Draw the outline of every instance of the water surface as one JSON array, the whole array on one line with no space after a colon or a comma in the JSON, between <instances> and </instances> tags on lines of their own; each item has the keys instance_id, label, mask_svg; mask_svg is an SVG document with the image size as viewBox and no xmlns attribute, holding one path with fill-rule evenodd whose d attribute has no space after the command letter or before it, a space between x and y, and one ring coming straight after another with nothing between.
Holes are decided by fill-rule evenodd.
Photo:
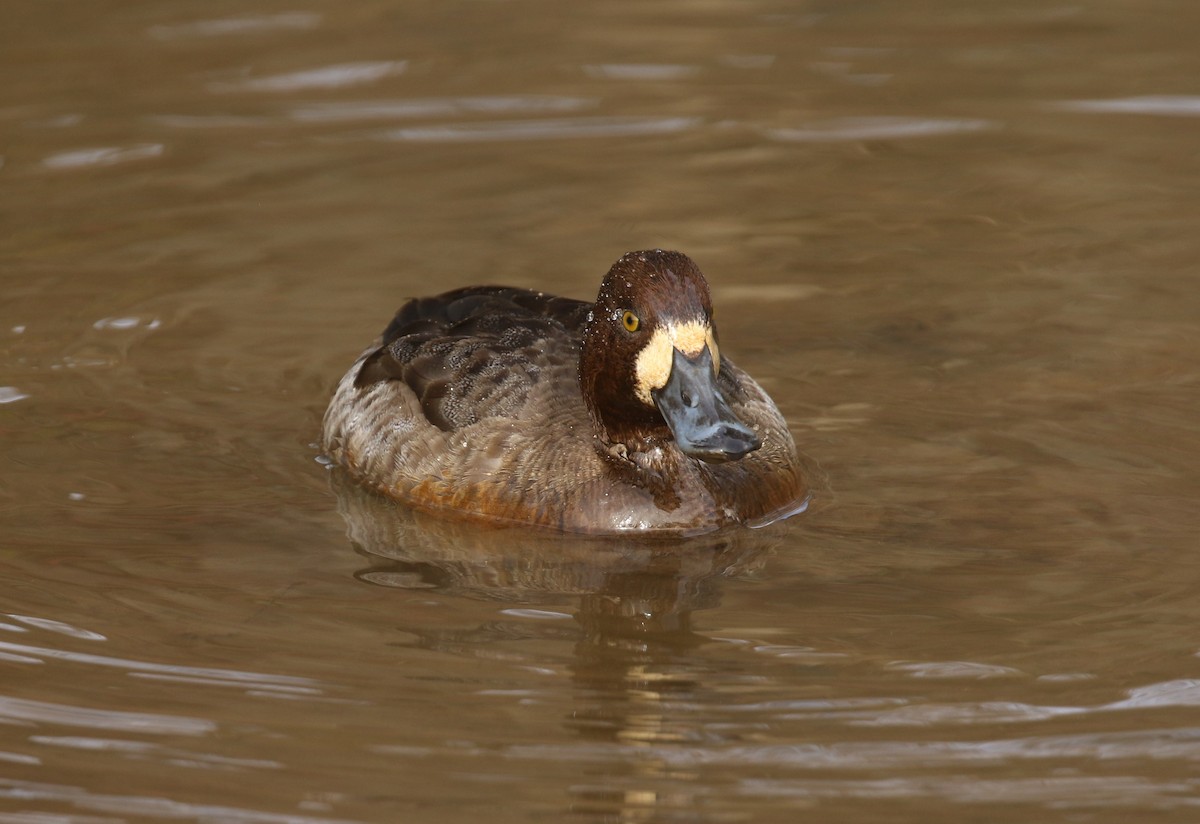
<instances>
[{"instance_id":1,"label":"water surface","mask_svg":"<svg viewBox=\"0 0 1200 824\"><path fill-rule=\"evenodd\" d=\"M640 3L218 4L18 4L0 34L0 581L0 822L791 821L1192 821L1200 812L1200 564L1197 560L1200 334L1197 15L1183 3ZM773 393L809 461L816 494L809 512L782 524L667 548L614 541L549 540L420 520L348 489L316 460L320 416L334 382L405 297L490 281L588 297L623 251L659 246L688 251L713 282L724 350Z\"/></svg>"}]
</instances>

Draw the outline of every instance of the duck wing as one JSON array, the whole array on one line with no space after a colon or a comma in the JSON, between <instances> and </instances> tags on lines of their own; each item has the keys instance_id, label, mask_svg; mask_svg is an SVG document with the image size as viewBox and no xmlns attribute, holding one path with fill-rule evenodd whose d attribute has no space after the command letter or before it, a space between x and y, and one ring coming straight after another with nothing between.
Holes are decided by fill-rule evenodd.
<instances>
[{"instance_id":1,"label":"duck wing","mask_svg":"<svg viewBox=\"0 0 1200 824\"><path fill-rule=\"evenodd\" d=\"M412 300L403 306L385 329L380 347L366 358L354 382L359 389L384 381L402 381L414 392L428 421L444 431L454 431L488 417L518 417L532 387L543 380L576 380L582 328L592 304L529 290L507 287L468 287L433 297Z\"/></svg>"}]
</instances>

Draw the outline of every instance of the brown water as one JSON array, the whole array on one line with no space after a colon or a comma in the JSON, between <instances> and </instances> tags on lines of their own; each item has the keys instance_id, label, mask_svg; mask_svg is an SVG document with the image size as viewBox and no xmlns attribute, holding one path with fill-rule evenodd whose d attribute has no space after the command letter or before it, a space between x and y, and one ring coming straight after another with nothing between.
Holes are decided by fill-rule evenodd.
<instances>
[{"instance_id":1,"label":"brown water","mask_svg":"<svg viewBox=\"0 0 1200 824\"><path fill-rule=\"evenodd\" d=\"M1200 382L1200 50L1200 6L1176 2L618 2L97 3L9 3L0 37L0 659L0 822L21 824L143 822L1200 821ZM484 281L589 296L620 253L654 245L689 251L714 282L724 349L773 393L815 469L811 511L780 525L666 551L624 542L542 541L420 521L346 490L316 461L319 418L333 383L404 297Z\"/></svg>"}]
</instances>

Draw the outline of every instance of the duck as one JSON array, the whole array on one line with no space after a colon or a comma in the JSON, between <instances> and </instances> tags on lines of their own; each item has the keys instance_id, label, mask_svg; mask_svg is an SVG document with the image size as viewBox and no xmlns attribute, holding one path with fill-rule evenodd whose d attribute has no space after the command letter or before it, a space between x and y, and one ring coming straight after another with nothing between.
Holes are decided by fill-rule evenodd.
<instances>
[{"instance_id":1,"label":"duck","mask_svg":"<svg viewBox=\"0 0 1200 824\"><path fill-rule=\"evenodd\" d=\"M593 535L695 535L737 525L761 526L804 509L807 492L796 447L783 416L766 392L720 350L709 285L694 260L680 252L656 249L627 253L610 266L594 303L506 286L471 286L406 302L339 381L323 419L322 449L330 464L341 468L358 484L415 509L487 523Z\"/></svg>"}]
</instances>

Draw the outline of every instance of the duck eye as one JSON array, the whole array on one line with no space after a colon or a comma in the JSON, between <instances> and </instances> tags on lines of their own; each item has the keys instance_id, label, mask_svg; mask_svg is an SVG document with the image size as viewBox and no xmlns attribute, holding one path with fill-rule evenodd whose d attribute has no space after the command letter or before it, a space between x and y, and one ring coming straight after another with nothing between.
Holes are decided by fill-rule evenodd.
<instances>
[{"instance_id":1,"label":"duck eye","mask_svg":"<svg viewBox=\"0 0 1200 824\"><path fill-rule=\"evenodd\" d=\"M640 322L638 316L631 311L627 310L623 314L622 321L624 328L629 332L635 332L638 330Z\"/></svg>"}]
</instances>

